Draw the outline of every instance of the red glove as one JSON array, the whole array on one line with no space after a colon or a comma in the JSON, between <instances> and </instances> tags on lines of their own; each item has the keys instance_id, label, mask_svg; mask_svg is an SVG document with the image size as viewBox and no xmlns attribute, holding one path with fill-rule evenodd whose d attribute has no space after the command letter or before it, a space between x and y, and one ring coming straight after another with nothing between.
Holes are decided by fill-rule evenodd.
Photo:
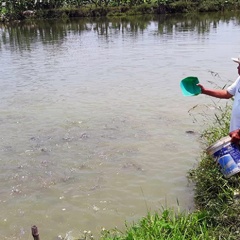
<instances>
[{"instance_id":1,"label":"red glove","mask_svg":"<svg viewBox=\"0 0 240 240\"><path fill-rule=\"evenodd\" d=\"M231 138L231 142L236 143L234 144L239 144L240 142L240 129L236 129L238 130L235 130L229 133L229 135Z\"/></svg>"}]
</instances>

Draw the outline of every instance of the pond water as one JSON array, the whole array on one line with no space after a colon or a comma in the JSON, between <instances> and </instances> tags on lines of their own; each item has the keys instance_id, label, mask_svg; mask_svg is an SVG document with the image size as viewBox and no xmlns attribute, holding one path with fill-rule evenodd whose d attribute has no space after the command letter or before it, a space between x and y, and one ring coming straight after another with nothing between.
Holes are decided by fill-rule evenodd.
<instances>
[{"instance_id":1,"label":"pond water","mask_svg":"<svg viewBox=\"0 0 240 240\"><path fill-rule=\"evenodd\" d=\"M41 21L0 25L0 87L0 127L1 131L0 156L0 239L32 239L30 228L34 224L38 226L41 238L52 240L71 231L72 236L77 236L85 230L91 230L96 237L103 227L107 229L114 228L124 229L125 222L135 222L150 211L157 211L165 207L179 207L183 210L192 211L194 207L193 198L193 190L186 177L188 170L194 167L200 159L201 147L199 138L202 130L210 123L216 107L220 104L226 104L228 100L214 100L207 96L183 97L179 86L180 80L188 76L197 76L202 84L213 87L222 87L237 78L237 65L231 61L231 57L239 57L240 31L239 20L232 12L230 16L223 14L204 14L191 16L144 16L125 19L75 19L64 21Z\"/></svg>"}]
</instances>

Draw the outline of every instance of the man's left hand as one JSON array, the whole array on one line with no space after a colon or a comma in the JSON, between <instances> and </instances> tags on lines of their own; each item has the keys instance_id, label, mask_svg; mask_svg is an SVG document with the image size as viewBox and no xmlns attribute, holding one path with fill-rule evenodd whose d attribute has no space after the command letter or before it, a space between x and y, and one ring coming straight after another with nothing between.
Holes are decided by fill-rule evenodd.
<instances>
[{"instance_id":1,"label":"man's left hand","mask_svg":"<svg viewBox=\"0 0 240 240\"><path fill-rule=\"evenodd\" d=\"M229 135L231 138L231 142L236 143L234 144L239 144L240 140L240 129L236 129L238 130L235 130L229 133Z\"/></svg>"}]
</instances>

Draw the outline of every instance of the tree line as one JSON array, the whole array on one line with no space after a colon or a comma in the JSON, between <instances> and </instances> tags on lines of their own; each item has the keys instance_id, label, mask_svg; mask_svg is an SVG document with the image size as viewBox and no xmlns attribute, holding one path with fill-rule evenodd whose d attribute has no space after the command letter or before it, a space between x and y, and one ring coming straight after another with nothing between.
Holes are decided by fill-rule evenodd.
<instances>
[{"instance_id":1,"label":"tree line","mask_svg":"<svg viewBox=\"0 0 240 240\"><path fill-rule=\"evenodd\" d=\"M128 11L130 9L128 8L141 7L134 13L138 14L139 12L144 14L147 13L183 13L195 11L206 12L212 11L227 10L236 10L240 8L240 0L0 0L0 15L1 17L14 14L21 14L25 11L32 11L34 12L54 10L53 11L59 10L62 11L67 11L86 8L100 8L102 9L118 7L121 8L121 12L123 12L125 7ZM101 11L99 15L103 15L108 13L108 11L102 12Z\"/></svg>"}]
</instances>

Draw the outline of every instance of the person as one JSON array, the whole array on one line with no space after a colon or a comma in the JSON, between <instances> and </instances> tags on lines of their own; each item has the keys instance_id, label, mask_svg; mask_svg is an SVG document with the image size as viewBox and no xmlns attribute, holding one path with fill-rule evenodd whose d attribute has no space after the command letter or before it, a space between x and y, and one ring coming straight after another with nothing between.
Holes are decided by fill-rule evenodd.
<instances>
[{"instance_id":1,"label":"person","mask_svg":"<svg viewBox=\"0 0 240 240\"><path fill-rule=\"evenodd\" d=\"M233 61L238 64L238 77L235 81L235 82L230 85L227 89L209 89L205 87L201 84L197 84L201 89L201 93L210 96L223 99L229 99L233 97L234 97L234 100L232 108L230 124L229 135L231 137L231 141L234 143L240 143L240 57L238 58L232 58Z\"/></svg>"}]
</instances>

